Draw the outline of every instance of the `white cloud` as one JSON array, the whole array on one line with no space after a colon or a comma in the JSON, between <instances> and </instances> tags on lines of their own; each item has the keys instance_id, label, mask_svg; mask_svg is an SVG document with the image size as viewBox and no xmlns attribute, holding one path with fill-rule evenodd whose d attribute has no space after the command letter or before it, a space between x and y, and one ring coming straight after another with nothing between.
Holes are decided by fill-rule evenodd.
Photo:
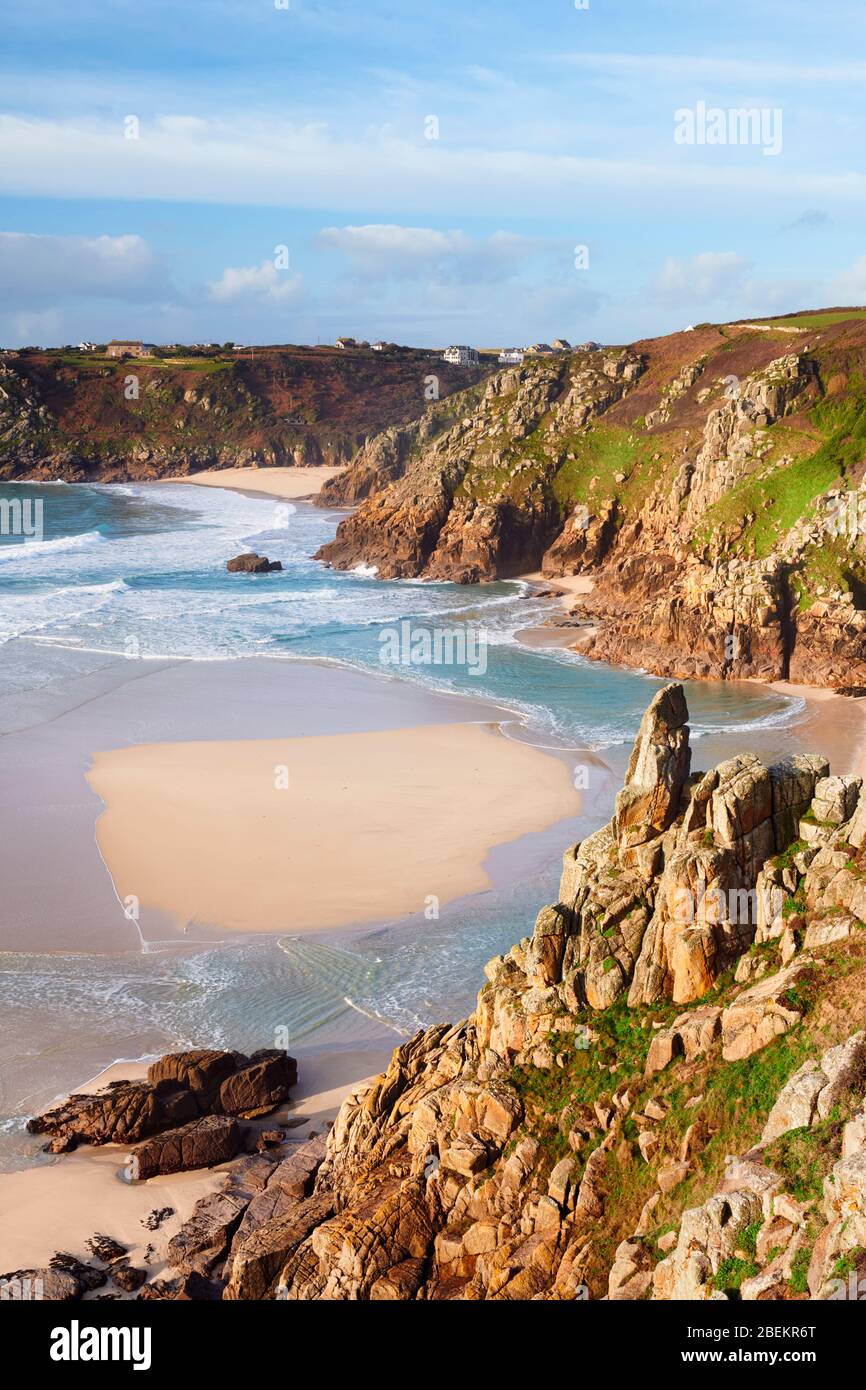
<instances>
[{"instance_id":1,"label":"white cloud","mask_svg":"<svg viewBox=\"0 0 866 1390\"><path fill-rule=\"evenodd\" d=\"M706 251L689 258L668 258L651 284L651 293L662 302L687 305L721 299L743 288L749 264L744 257L733 251Z\"/></svg>"},{"instance_id":2,"label":"white cloud","mask_svg":"<svg viewBox=\"0 0 866 1390\"><path fill-rule=\"evenodd\" d=\"M223 303L246 301L284 305L297 303L302 290L302 276L284 269L278 270L273 261L265 260L260 265L243 267L226 267L218 280L208 284L209 295L213 300Z\"/></svg>"},{"instance_id":3,"label":"white cloud","mask_svg":"<svg viewBox=\"0 0 866 1390\"><path fill-rule=\"evenodd\" d=\"M7 309L18 306L28 311L38 305L84 298L136 301L150 300L168 291L167 277L160 261L142 238L132 235L86 238L3 232L0 236L0 291Z\"/></svg>"},{"instance_id":4,"label":"white cloud","mask_svg":"<svg viewBox=\"0 0 866 1390\"><path fill-rule=\"evenodd\" d=\"M748 158L727 166L722 179L715 158L680 160L671 141L669 158L639 159L631 142L627 157L591 158L564 152L562 146L547 151L485 146L481 137L473 146L424 140L420 125L416 138L377 127L343 136L322 124L260 119L226 112L214 119L188 121L172 116L142 118L139 140L125 140L121 121L49 120L0 115L0 193L59 198L166 199L194 202L354 211L361 206L401 207L407 214L490 215L491 208L513 208L517 189L522 208L551 207L560 215L577 216L596 198L604 197L606 209L631 213L638 193L645 208L693 210L695 194L700 193L704 205L728 209L736 196L823 205L831 201L857 205L866 201L866 175L857 170L820 173L767 167Z\"/></svg>"}]
</instances>

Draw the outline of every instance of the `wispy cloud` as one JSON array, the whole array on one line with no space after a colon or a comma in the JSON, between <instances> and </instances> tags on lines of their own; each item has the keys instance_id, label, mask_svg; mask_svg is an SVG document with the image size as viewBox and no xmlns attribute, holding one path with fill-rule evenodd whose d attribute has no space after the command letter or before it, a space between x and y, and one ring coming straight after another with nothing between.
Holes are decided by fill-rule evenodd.
<instances>
[{"instance_id":1,"label":"wispy cloud","mask_svg":"<svg viewBox=\"0 0 866 1390\"><path fill-rule=\"evenodd\" d=\"M728 207L732 197L745 195L826 202L832 200L861 204L866 200L866 174L857 169L813 173L787 167L770 171L750 147L732 151L721 178L718 160L704 150L685 160L671 139L669 161L642 159L634 146L624 158L595 158L564 149L548 153L511 148L455 147L418 137L412 140L380 128L346 135L322 125L254 121L226 113L217 120L188 120L169 115L142 122L140 140L125 140L122 121L50 121L0 116L0 190L8 194L79 198L160 199L213 203L349 209L371 204L447 214L489 214L491 207L517 208L533 207L568 215L585 210L589 198L604 196L609 210L631 208L638 190L645 206L670 208L675 197L684 211L694 212L693 195L699 191L710 205Z\"/></svg>"},{"instance_id":2,"label":"wispy cloud","mask_svg":"<svg viewBox=\"0 0 866 1390\"><path fill-rule=\"evenodd\" d=\"M813 231L830 226L833 220L827 212L819 209L808 209L783 227L782 231Z\"/></svg>"},{"instance_id":3,"label":"wispy cloud","mask_svg":"<svg viewBox=\"0 0 866 1390\"><path fill-rule=\"evenodd\" d=\"M686 259L669 257L650 285L650 292L660 301L678 305L699 304L726 298L735 290L743 286L748 270L748 262L744 257L733 251L706 251Z\"/></svg>"},{"instance_id":4,"label":"wispy cloud","mask_svg":"<svg viewBox=\"0 0 866 1390\"><path fill-rule=\"evenodd\" d=\"M530 238L501 231L484 238L471 238L460 230L442 231L430 228L383 224L323 228L316 239L318 247L344 256L353 274L364 280L432 279L445 281L494 280L508 277L539 250L539 243Z\"/></svg>"},{"instance_id":5,"label":"wispy cloud","mask_svg":"<svg viewBox=\"0 0 866 1390\"><path fill-rule=\"evenodd\" d=\"M169 292L169 280L162 263L145 241L137 235L101 236L90 238L2 232L0 236L0 292L6 307L17 305L29 311L35 306L82 298L115 299L133 302L149 301Z\"/></svg>"},{"instance_id":6,"label":"wispy cloud","mask_svg":"<svg viewBox=\"0 0 866 1390\"><path fill-rule=\"evenodd\" d=\"M715 82L742 83L765 86L769 83L826 83L862 84L866 79L866 62L795 64L760 58L745 59L703 55L608 52L571 52L551 55L551 61L612 75L657 78L667 82L694 79Z\"/></svg>"}]
</instances>

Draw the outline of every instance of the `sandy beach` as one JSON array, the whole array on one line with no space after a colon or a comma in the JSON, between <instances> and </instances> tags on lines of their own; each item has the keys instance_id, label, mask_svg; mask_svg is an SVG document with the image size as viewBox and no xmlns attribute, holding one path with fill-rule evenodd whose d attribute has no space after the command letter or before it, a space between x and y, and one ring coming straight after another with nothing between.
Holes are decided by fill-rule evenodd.
<instances>
[{"instance_id":1,"label":"sandy beach","mask_svg":"<svg viewBox=\"0 0 866 1390\"><path fill-rule=\"evenodd\" d=\"M127 1246L131 1265L146 1265L149 1279L158 1277L163 1270L167 1245L202 1196L220 1189L231 1164L159 1177L133 1185L121 1179L129 1149L114 1144L98 1147L84 1146L40 1166L0 1175L0 1271L44 1267L55 1251L66 1251L85 1261L92 1258L85 1242L96 1233L107 1234ZM268 1128L289 1122L288 1133L293 1144L302 1142L332 1122L346 1096L385 1067L389 1057L388 1049L357 1047L302 1060L299 1072L299 1083L289 1102L267 1117ZM84 1092L98 1091L113 1081L143 1079L147 1063L117 1063L75 1089ZM152 1233L143 1224L153 1210L171 1207L174 1212Z\"/></svg>"},{"instance_id":2,"label":"sandy beach","mask_svg":"<svg viewBox=\"0 0 866 1390\"><path fill-rule=\"evenodd\" d=\"M525 573L517 577L523 581L542 586L547 589L558 592L561 607L570 612L575 597L591 593L594 587L594 582L591 577L582 575L558 576L552 579L547 578L539 571Z\"/></svg>"},{"instance_id":3,"label":"sandy beach","mask_svg":"<svg viewBox=\"0 0 866 1390\"><path fill-rule=\"evenodd\" d=\"M210 487L231 488L286 500L298 500L316 495L327 480L343 470L338 467L324 465L307 468L290 467L246 468L232 468L202 471L178 478L160 480L174 483L193 484Z\"/></svg>"},{"instance_id":4,"label":"sandy beach","mask_svg":"<svg viewBox=\"0 0 866 1390\"><path fill-rule=\"evenodd\" d=\"M782 694L804 700L806 704L808 729L801 724L803 744L828 757L833 774L848 774L866 777L866 700L837 694L834 690L785 682L773 682L771 688Z\"/></svg>"},{"instance_id":5,"label":"sandy beach","mask_svg":"<svg viewBox=\"0 0 866 1390\"><path fill-rule=\"evenodd\" d=\"M233 931L298 931L406 915L491 886L483 861L491 848L578 812L581 806L565 762L502 736L496 726L455 724L321 737L144 745L97 754L87 779L107 807L97 823L97 842L119 894L167 914L184 933L203 926Z\"/></svg>"}]
</instances>

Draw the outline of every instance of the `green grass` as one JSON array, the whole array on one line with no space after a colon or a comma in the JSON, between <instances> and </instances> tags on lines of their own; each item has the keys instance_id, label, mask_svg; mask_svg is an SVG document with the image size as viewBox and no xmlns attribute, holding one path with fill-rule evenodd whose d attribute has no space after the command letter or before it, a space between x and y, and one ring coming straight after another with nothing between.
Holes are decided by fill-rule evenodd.
<instances>
[{"instance_id":1,"label":"green grass","mask_svg":"<svg viewBox=\"0 0 866 1390\"><path fill-rule=\"evenodd\" d=\"M799 1294L809 1294L809 1289L807 1277L812 1254L812 1245L801 1249L795 1254L791 1267L791 1276L789 1280L789 1287L792 1293Z\"/></svg>"},{"instance_id":2,"label":"green grass","mask_svg":"<svg viewBox=\"0 0 866 1390\"><path fill-rule=\"evenodd\" d=\"M732 1256L722 1262L712 1281L714 1290L724 1292L739 1292L742 1283L747 1279L753 1277L759 1273L759 1267L754 1261L745 1261L738 1257Z\"/></svg>"},{"instance_id":3,"label":"green grass","mask_svg":"<svg viewBox=\"0 0 866 1390\"><path fill-rule=\"evenodd\" d=\"M664 458L653 461L652 455L661 451L664 445L654 438L648 438L625 428L595 425L587 433L573 436L566 440L564 446L567 452L575 453L575 459L566 459L559 469L553 483L553 494L564 511L570 511L576 503L618 498L627 510L639 510L664 466ZM616 473L625 473L626 479L621 483L616 482ZM589 487L593 478L597 479L595 488Z\"/></svg>"},{"instance_id":4,"label":"green grass","mask_svg":"<svg viewBox=\"0 0 866 1390\"><path fill-rule=\"evenodd\" d=\"M840 322L866 319L866 310L854 309L843 311L819 313L808 315L793 315L778 319L755 319L749 321L759 325L766 325L772 328L791 328L818 329L828 327Z\"/></svg>"},{"instance_id":5,"label":"green grass","mask_svg":"<svg viewBox=\"0 0 866 1390\"><path fill-rule=\"evenodd\" d=\"M752 548L757 559L765 558L787 531L791 529L813 502L838 479L840 472L839 458L825 445L809 457L802 457L781 468L768 472L754 473L742 479L707 510L694 537L701 548L722 532L734 528L750 513L754 518L737 542L738 550Z\"/></svg>"},{"instance_id":6,"label":"green grass","mask_svg":"<svg viewBox=\"0 0 866 1390\"><path fill-rule=\"evenodd\" d=\"M811 409L810 420L821 440L812 454L802 454L784 467L774 467L768 459L708 509L696 534L696 542L703 547L721 531L738 526L749 513L754 518L738 541L740 550L752 548L757 558L764 558L783 535L810 509L817 498L858 466L866 453L866 387L861 379L851 381L844 397L822 399ZM845 579L844 542L839 544L829 533L794 584L802 606L808 606L809 598L821 581L835 586ZM786 455L795 440L801 449L805 440L780 423L768 430L768 438L776 440L774 456Z\"/></svg>"},{"instance_id":7,"label":"green grass","mask_svg":"<svg viewBox=\"0 0 866 1390\"><path fill-rule=\"evenodd\" d=\"M210 375L231 370L235 364L234 359L194 358L182 358L178 357L163 359L139 359L151 365L155 365L165 369L181 368L185 370L193 370L202 374Z\"/></svg>"},{"instance_id":8,"label":"green grass","mask_svg":"<svg viewBox=\"0 0 866 1390\"><path fill-rule=\"evenodd\" d=\"M764 1151L764 1162L782 1176L786 1190L801 1202L819 1201L822 1196L824 1181L839 1156L844 1119L842 1111L836 1108L829 1119L811 1127L804 1127L789 1131L770 1143Z\"/></svg>"}]
</instances>

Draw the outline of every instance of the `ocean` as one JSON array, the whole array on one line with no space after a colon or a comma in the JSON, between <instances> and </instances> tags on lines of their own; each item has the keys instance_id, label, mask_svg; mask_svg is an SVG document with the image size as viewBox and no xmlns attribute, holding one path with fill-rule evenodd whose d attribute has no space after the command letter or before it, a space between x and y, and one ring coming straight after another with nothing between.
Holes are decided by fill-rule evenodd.
<instances>
[{"instance_id":1,"label":"ocean","mask_svg":"<svg viewBox=\"0 0 866 1390\"><path fill-rule=\"evenodd\" d=\"M269 661L325 663L436 692L479 697L505 708L504 733L548 749L593 749L611 769L610 800L646 705L661 682L639 672L603 667L561 649L527 647L516 635L550 614L550 601L535 598L521 580L478 586L378 580L370 569L334 573L310 557L334 532L339 515L305 504L184 484L96 486L0 484L0 505L25 498L42 504L39 536L0 535L0 749L64 709L71 690L122 659L142 664ZM196 1044L244 1048L272 1045L275 1029L287 1027L293 1052L401 1037L434 1021L459 1018L471 1009L486 959L529 933L539 906L555 897L561 854L569 840L552 834L521 859L521 873L492 872L492 889L445 907L438 919L366 924L365 930L225 941L218 945L125 949L108 954L87 950L0 950L0 1168L33 1160L34 1145L23 1134L23 1118L113 1061ZM691 682L687 692L700 766L747 747L772 757L795 746L803 703L757 686ZM473 665L382 664L383 634L404 625L484 633L484 662ZM5 947L22 914L37 918L51 886L52 863L38 864L39 844L31 850L39 868L27 897L6 894ZM225 560L248 549L282 562L282 573L240 577L226 573ZM9 761L1 811L12 818L29 792L19 762ZM577 827L584 834L609 814L608 806Z\"/></svg>"}]
</instances>

